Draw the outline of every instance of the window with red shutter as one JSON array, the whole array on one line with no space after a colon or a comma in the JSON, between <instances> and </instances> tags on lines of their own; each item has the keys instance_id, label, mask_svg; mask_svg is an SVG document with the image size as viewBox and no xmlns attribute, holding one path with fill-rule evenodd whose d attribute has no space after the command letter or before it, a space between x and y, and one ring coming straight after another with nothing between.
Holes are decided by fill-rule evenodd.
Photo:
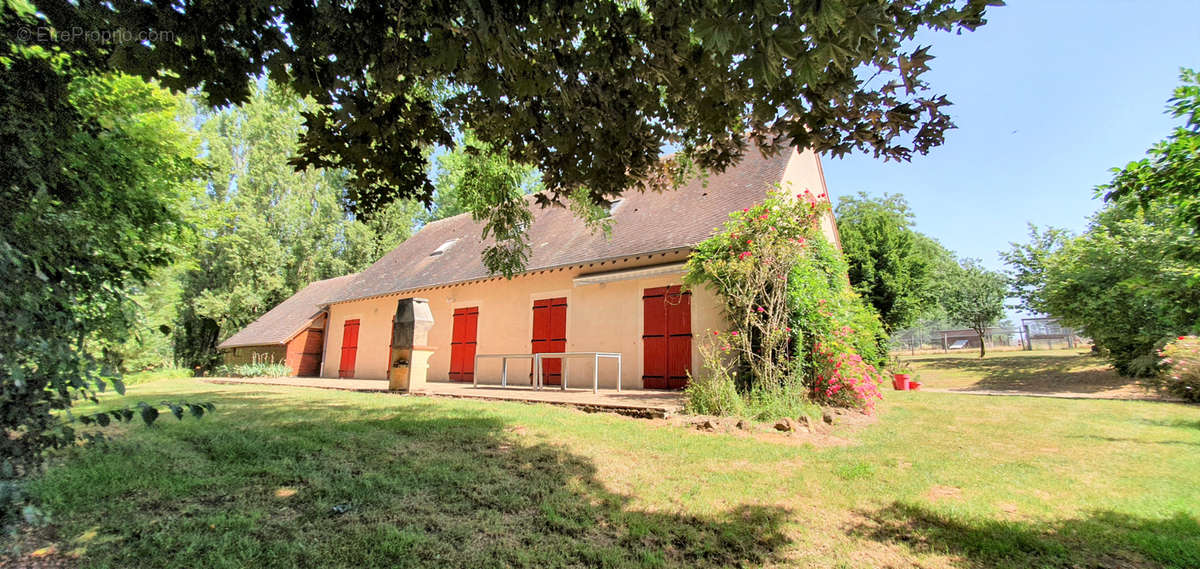
<instances>
[{"instance_id":1,"label":"window with red shutter","mask_svg":"<svg viewBox=\"0 0 1200 569\"><path fill-rule=\"evenodd\" d=\"M339 369L339 378L354 378L355 369L356 353L360 321L357 319L345 321L344 328Z\"/></svg>"},{"instance_id":2,"label":"window with red shutter","mask_svg":"<svg viewBox=\"0 0 1200 569\"><path fill-rule=\"evenodd\" d=\"M682 292L681 287L675 286L645 289L643 296L644 323L643 330L643 387L651 389L680 389L686 385L691 361L691 333L690 292Z\"/></svg>"},{"instance_id":3,"label":"window with red shutter","mask_svg":"<svg viewBox=\"0 0 1200 569\"><path fill-rule=\"evenodd\" d=\"M533 328L531 341L532 345L531 353L541 353L564 352L566 348L566 322L567 298L544 299L535 301L533 308ZM560 385L562 360L556 359L548 359L543 361L543 385Z\"/></svg>"},{"instance_id":4,"label":"window with red shutter","mask_svg":"<svg viewBox=\"0 0 1200 569\"><path fill-rule=\"evenodd\" d=\"M454 309L453 316L451 351L451 362L449 376L450 381L471 382L474 378L474 360L476 352L478 318L479 312L478 307Z\"/></svg>"}]
</instances>

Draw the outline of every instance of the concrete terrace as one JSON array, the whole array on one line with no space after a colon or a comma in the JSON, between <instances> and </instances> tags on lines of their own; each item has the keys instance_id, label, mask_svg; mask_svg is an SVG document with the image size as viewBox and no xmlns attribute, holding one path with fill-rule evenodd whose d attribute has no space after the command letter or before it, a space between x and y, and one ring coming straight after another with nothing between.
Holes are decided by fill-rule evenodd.
<instances>
[{"instance_id":1,"label":"concrete terrace","mask_svg":"<svg viewBox=\"0 0 1200 569\"><path fill-rule=\"evenodd\" d=\"M590 389L570 388L564 391L555 386L536 391L528 386L480 385L476 387L468 383L428 382L423 390L410 393L394 392L399 395L443 397L548 404L574 407L589 412L606 412L638 417L659 418L678 413L683 407L682 393L677 391L631 390L600 389L596 394ZM389 393L387 380L379 380L286 377L264 378L226 378L216 377L203 380L215 384L257 384L341 390L348 391Z\"/></svg>"}]
</instances>

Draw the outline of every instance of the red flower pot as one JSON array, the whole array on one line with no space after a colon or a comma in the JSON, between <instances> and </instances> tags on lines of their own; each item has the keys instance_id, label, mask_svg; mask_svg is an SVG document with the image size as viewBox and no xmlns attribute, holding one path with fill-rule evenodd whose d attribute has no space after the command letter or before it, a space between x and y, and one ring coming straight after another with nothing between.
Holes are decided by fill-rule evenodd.
<instances>
[{"instance_id":1,"label":"red flower pot","mask_svg":"<svg viewBox=\"0 0 1200 569\"><path fill-rule=\"evenodd\" d=\"M909 390L913 390L914 391L919 390L922 384L920 382L910 381L908 387Z\"/></svg>"},{"instance_id":2,"label":"red flower pot","mask_svg":"<svg viewBox=\"0 0 1200 569\"><path fill-rule=\"evenodd\" d=\"M894 374L893 379L893 386L895 390L906 390L910 389L910 374Z\"/></svg>"}]
</instances>

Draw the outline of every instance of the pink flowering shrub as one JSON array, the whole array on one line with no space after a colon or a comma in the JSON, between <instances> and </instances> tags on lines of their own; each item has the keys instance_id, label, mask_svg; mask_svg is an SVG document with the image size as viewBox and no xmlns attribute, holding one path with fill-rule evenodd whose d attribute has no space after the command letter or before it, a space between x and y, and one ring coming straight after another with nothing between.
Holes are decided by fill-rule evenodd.
<instances>
[{"instance_id":1,"label":"pink flowering shrub","mask_svg":"<svg viewBox=\"0 0 1200 569\"><path fill-rule=\"evenodd\" d=\"M1163 357L1162 363L1165 367L1162 379L1164 388L1170 393L1189 401L1196 402L1200 401L1200 337L1193 336L1180 336L1166 345L1158 354Z\"/></svg>"},{"instance_id":2,"label":"pink flowering shrub","mask_svg":"<svg viewBox=\"0 0 1200 569\"><path fill-rule=\"evenodd\" d=\"M711 288L722 301L730 330L711 332L700 352L705 361L705 376L693 378L689 386L689 407L699 413L712 413L731 408L729 392L739 393L748 411L758 417L793 416L817 403L872 410L879 397L882 328L876 316L849 287L846 265L839 252L823 238L818 225L830 206L823 198L806 191L794 196L775 191L761 204L733 213L723 229L697 247L688 263L687 286Z\"/></svg>"}]
</instances>

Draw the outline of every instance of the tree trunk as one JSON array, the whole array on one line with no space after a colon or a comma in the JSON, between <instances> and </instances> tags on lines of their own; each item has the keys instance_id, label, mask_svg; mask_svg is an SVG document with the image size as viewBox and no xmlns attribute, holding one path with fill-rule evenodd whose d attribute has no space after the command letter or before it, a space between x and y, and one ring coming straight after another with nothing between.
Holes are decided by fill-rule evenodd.
<instances>
[{"instance_id":1,"label":"tree trunk","mask_svg":"<svg viewBox=\"0 0 1200 569\"><path fill-rule=\"evenodd\" d=\"M983 332L977 329L976 331L978 335L980 343L979 350L980 348L980 359L984 358L985 354L984 336Z\"/></svg>"}]
</instances>

